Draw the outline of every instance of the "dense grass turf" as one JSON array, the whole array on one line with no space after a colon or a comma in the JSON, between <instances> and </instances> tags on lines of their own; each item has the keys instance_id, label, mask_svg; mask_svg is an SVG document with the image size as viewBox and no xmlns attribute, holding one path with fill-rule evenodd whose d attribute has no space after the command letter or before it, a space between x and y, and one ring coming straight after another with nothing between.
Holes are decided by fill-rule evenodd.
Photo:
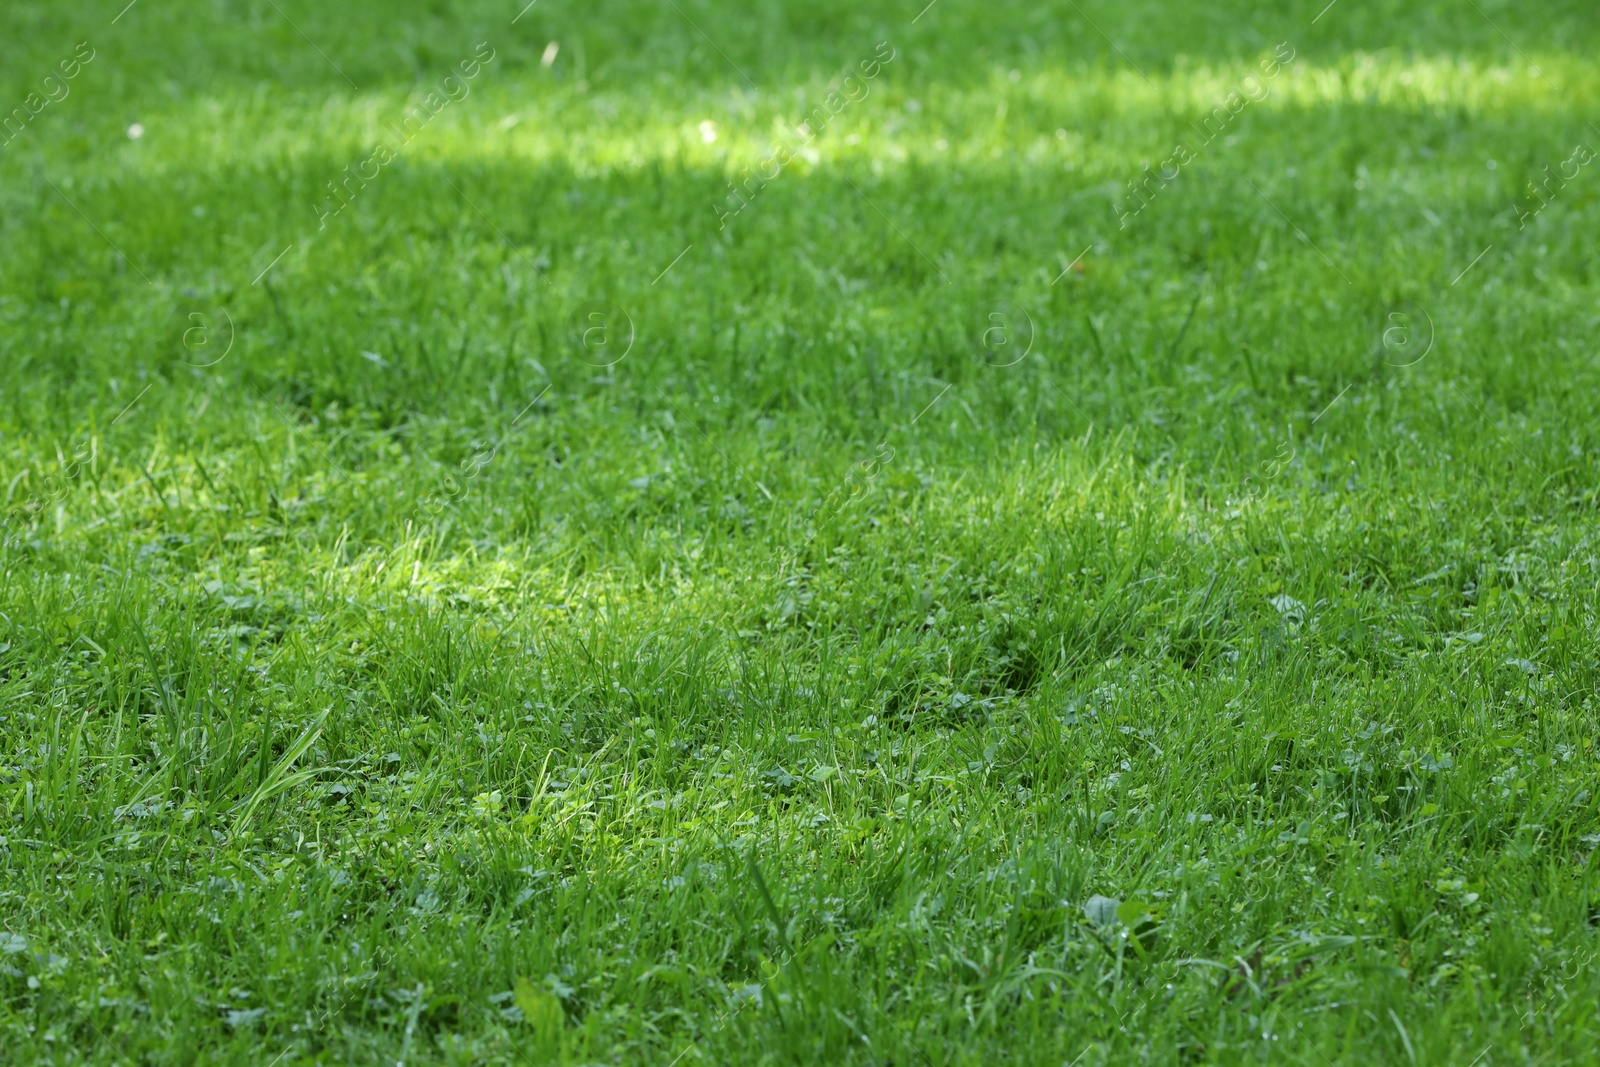
<instances>
[{"instance_id":1,"label":"dense grass turf","mask_svg":"<svg viewBox=\"0 0 1600 1067\"><path fill-rule=\"evenodd\" d=\"M1591 1063L1600 1034L1597 774L1600 196L1600 13L1593 2L1296 3L920 2L538 1L389 3L20 1L0 11L0 109L14 117L0 156L0 1059L16 1063Z\"/></svg>"}]
</instances>

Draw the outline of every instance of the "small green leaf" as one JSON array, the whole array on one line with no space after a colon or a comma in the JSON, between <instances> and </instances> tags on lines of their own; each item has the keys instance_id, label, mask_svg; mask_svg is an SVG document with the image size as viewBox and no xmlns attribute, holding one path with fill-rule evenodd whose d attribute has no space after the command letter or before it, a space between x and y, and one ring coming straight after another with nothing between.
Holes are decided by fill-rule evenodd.
<instances>
[{"instance_id":1,"label":"small green leaf","mask_svg":"<svg viewBox=\"0 0 1600 1067\"><path fill-rule=\"evenodd\" d=\"M526 1021L540 1040L546 1043L554 1043L559 1037L565 1022L565 1014L560 1000L548 991L524 978L517 978L514 991L514 1002L522 1011Z\"/></svg>"},{"instance_id":2,"label":"small green leaf","mask_svg":"<svg viewBox=\"0 0 1600 1067\"><path fill-rule=\"evenodd\" d=\"M837 767L829 765L820 765L809 772L809 777L819 783L825 783L838 773Z\"/></svg>"},{"instance_id":3,"label":"small green leaf","mask_svg":"<svg viewBox=\"0 0 1600 1067\"><path fill-rule=\"evenodd\" d=\"M1093 925L1102 929L1108 929L1114 925L1122 905L1119 900L1097 894L1090 897L1083 906L1084 914Z\"/></svg>"},{"instance_id":4,"label":"small green leaf","mask_svg":"<svg viewBox=\"0 0 1600 1067\"><path fill-rule=\"evenodd\" d=\"M1119 905L1116 909L1116 917L1124 925L1131 929L1136 927L1152 917L1153 910L1147 903L1136 900L1128 900Z\"/></svg>"}]
</instances>

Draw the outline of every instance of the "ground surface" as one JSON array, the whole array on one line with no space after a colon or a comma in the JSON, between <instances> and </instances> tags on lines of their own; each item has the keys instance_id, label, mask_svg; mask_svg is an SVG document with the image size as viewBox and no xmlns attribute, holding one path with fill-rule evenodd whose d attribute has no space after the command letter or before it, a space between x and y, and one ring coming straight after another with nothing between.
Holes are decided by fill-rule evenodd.
<instances>
[{"instance_id":1,"label":"ground surface","mask_svg":"<svg viewBox=\"0 0 1600 1067\"><path fill-rule=\"evenodd\" d=\"M1212 4L730 2L346 2L19 2L0 11L0 109L13 116L0 162L0 1050L6 1063L1591 1063L1600 1034L1597 773L1600 197L1600 10L1591 2Z\"/></svg>"}]
</instances>

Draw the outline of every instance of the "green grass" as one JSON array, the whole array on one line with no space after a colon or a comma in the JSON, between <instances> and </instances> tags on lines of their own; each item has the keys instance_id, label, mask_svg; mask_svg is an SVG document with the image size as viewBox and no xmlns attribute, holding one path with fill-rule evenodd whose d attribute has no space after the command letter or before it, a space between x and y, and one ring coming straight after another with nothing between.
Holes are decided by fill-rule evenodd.
<instances>
[{"instance_id":1,"label":"green grass","mask_svg":"<svg viewBox=\"0 0 1600 1067\"><path fill-rule=\"evenodd\" d=\"M1592 1L1303 4L1031 3L655 2L482 3L139 2L17 3L0 12L0 117L87 40L95 57L0 150L0 1051L5 1063L1472 1063L1593 1063L1600 1036L1597 683L1600 678L1599 161L1583 166L1534 218L1528 185L1600 141L1600 12ZM894 53L802 152L791 130L885 42ZM407 143L391 129L484 41L494 55ZM1122 227L1128 185L1182 146L1194 159ZM784 143L794 158L719 230L730 187ZM395 156L318 228L328 186L383 145ZM1241 85L1252 89L1210 143L1196 130ZM1294 58L1252 83L1282 41Z\"/></svg>"}]
</instances>

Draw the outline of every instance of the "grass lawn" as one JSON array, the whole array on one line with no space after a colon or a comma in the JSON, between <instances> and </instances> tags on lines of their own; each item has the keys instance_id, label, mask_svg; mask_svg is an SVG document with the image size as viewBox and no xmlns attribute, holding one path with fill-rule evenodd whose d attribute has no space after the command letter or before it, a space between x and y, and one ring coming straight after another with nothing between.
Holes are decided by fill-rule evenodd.
<instances>
[{"instance_id":1,"label":"grass lawn","mask_svg":"<svg viewBox=\"0 0 1600 1067\"><path fill-rule=\"evenodd\" d=\"M0 1062L23 1064L1221 1064L1592 1064L1600 1046L1600 639L1600 5L1592 0L1345 0L1341 2L678 0L189 0L8 0L0 14L0 1031Z\"/></svg>"}]
</instances>

